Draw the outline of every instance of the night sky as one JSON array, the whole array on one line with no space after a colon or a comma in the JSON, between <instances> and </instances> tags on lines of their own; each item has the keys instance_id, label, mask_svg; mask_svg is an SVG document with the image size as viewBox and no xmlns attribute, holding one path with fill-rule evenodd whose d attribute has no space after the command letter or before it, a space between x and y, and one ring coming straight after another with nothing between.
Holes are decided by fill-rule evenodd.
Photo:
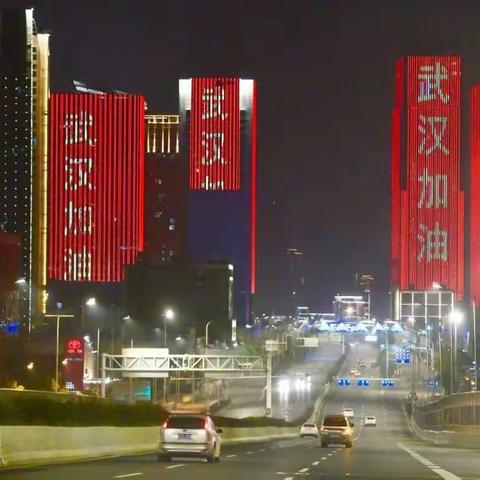
<instances>
[{"instance_id":1,"label":"night sky","mask_svg":"<svg viewBox=\"0 0 480 480\"><path fill-rule=\"evenodd\" d=\"M116 89L145 94L151 113L177 113L177 78L206 75L229 75L256 79L258 83L259 141L258 148L259 170L259 308L268 310L281 308L284 304L287 265L286 248L294 246L304 251L305 302L317 310L330 310L332 294L352 287L354 273L360 271L376 274L378 292L388 291L389 235L389 208L390 114L393 101L393 77L395 61L399 56L421 54L457 54L462 55L464 118L468 88L480 79L480 1L389 1L293 0L289 1L113 0L43 0L26 2L18 1L0 1L0 5L34 6L39 30L51 30L52 91L71 90L71 79L84 80L90 87L108 90ZM467 161L467 129L463 129L462 158Z\"/></svg>"}]
</instances>

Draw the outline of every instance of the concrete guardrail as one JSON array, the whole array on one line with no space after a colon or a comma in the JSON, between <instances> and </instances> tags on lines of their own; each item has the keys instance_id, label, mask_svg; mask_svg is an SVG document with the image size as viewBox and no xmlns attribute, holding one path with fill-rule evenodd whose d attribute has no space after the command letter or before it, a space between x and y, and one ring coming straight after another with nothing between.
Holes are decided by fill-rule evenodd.
<instances>
[{"instance_id":1,"label":"concrete guardrail","mask_svg":"<svg viewBox=\"0 0 480 480\"><path fill-rule=\"evenodd\" d=\"M417 424L413 415L409 415L404 408L404 412L408 427L412 435L423 441L441 446L448 446L480 449L480 433L459 432L450 430L432 430L423 428Z\"/></svg>"},{"instance_id":2,"label":"concrete guardrail","mask_svg":"<svg viewBox=\"0 0 480 480\"><path fill-rule=\"evenodd\" d=\"M39 426L0 426L0 466L7 467L35 465L92 459L110 456L129 455L155 452L158 446L159 427L61 427ZM258 442L286 438L292 438L298 435L298 427L264 427L260 428L223 428L224 432L221 436L224 445Z\"/></svg>"}]
</instances>

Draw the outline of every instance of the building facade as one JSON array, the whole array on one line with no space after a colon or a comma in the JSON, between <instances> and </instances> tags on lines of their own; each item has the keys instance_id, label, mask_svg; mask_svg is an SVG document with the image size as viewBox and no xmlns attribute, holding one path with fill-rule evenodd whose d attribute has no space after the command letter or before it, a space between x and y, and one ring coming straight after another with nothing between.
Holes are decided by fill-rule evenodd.
<instances>
[{"instance_id":1,"label":"building facade","mask_svg":"<svg viewBox=\"0 0 480 480\"><path fill-rule=\"evenodd\" d=\"M236 78L215 78L181 79L179 83L181 133L180 138L180 151L188 168L187 221L187 254L190 259L197 262L220 261L233 264L235 273L234 304L234 315L241 325L249 320L251 296L256 291L256 87L254 81Z\"/></svg>"},{"instance_id":2,"label":"building facade","mask_svg":"<svg viewBox=\"0 0 480 480\"><path fill-rule=\"evenodd\" d=\"M31 329L45 309L46 295L46 185L49 81L49 35L38 32L32 9L12 9L0 12L0 89L2 97L0 104L0 117L3 124L0 132L0 230L18 234L21 240L22 258L20 274L26 287L22 290L21 321Z\"/></svg>"},{"instance_id":3,"label":"building facade","mask_svg":"<svg viewBox=\"0 0 480 480\"><path fill-rule=\"evenodd\" d=\"M123 279L125 266L134 263L144 244L144 125L145 99L140 95L116 94L56 94L51 95L50 106L49 209L49 258L48 269L49 279L70 282L118 282Z\"/></svg>"},{"instance_id":4,"label":"building facade","mask_svg":"<svg viewBox=\"0 0 480 480\"><path fill-rule=\"evenodd\" d=\"M480 302L480 85L476 85L471 89L470 96L470 263L469 261L470 288L471 296L477 303Z\"/></svg>"},{"instance_id":5,"label":"building facade","mask_svg":"<svg viewBox=\"0 0 480 480\"><path fill-rule=\"evenodd\" d=\"M461 65L459 56L420 56L401 59L397 62L395 103L392 119L392 192L391 216L392 220L391 245L391 281L395 291L429 291L435 286L454 291L457 301L464 297L464 194L461 190L460 175L460 91Z\"/></svg>"},{"instance_id":6,"label":"building facade","mask_svg":"<svg viewBox=\"0 0 480 480\"><path fill-rule=\"evenodd\" d=\"M144 257L145 261L152 264L169 262L175 259L185 258L186 216L187 168L180 155L179 144L179 115L169 115L147 114L145 118L146 149L145 166L145 244Z\"/></svg>"}]
</instances>

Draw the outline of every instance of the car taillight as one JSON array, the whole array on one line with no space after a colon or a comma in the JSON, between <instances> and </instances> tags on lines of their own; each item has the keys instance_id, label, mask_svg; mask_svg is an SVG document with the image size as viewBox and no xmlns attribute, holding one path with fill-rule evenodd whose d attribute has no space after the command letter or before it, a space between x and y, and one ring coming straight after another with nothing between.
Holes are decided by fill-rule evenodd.
<instances>
[{"instance_id":1,"label":"car taillight","mask_svg":"<svg viewBox=\"0 0 480 480\"><path fill-rule=\"evenodd\" d=\"M165 421L162 426L161 428L166 429L168 424L168 421Z\"/></svg>"}]
</instances>

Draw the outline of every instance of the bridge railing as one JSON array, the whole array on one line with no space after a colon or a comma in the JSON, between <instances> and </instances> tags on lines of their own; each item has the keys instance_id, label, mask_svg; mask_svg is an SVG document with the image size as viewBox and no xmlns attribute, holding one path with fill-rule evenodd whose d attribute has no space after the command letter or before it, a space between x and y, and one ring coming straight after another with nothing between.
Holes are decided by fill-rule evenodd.
<instances>
[{"instance_id":1,"label":"bridge railing","mask_svg":"<svg viewBox=\"0 0 480 480\"><path fill-rule=\"evenodd\" d=\"M439 429L463 431L475 430L480 427L480 392L467 392L449 395L435 402L420 405L414 402L412 405L412 414L417 424L423 428L428 429Z\"/></svg>"}]
</instances>

